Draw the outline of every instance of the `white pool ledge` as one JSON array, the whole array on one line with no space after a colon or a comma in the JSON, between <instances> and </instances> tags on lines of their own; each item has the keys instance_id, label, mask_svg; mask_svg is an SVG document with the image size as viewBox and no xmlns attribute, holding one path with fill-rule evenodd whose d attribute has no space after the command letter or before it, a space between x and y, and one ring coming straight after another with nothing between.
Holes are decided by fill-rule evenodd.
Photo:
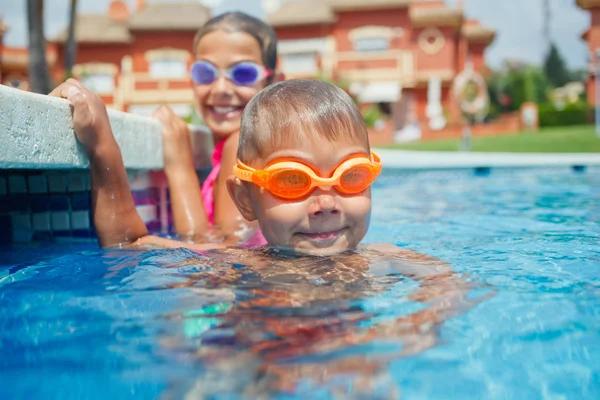
<instances>
[{"instance_id":1,"label":"white pool ledge","mask_svg":"<svg viewBox=\"0 0 600 400\"><path fill-rule=\"evenodd\" d=\"M600 153L495 153L473 152L441 152L419 151L410 151L383 149L374 149L380 155L384 167L390 167L408 169L440 169L463 168L494 167L551 167L594 166L600 165Z\"/></svg>"},{"instance_id":2,"label":"white pool ledge","mask_svg":"<svg viewBox=\"0 0 600 400\"><path fill-rule=\"evenodd\" d=\"M89 163L86 153L76 140L73 130L70 106L67 100L27 92L0 85L0 168L64 169L87 168ZM163 168L163 148L160 122L155 119L109 109L110 122L116 139L119 144L125 165L127 169L158 170ZM212 139L208 133L198 128L192 128L192 142L197 168L210 165L210 154L212 150Z\"/></svg>"}]
</instances>

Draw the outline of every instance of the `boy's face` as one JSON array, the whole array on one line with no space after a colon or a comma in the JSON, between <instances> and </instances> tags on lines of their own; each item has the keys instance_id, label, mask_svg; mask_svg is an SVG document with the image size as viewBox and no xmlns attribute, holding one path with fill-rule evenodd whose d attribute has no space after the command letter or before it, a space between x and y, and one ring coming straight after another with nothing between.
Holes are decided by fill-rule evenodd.
<instances>
[{"instance_id":1,"label":"boy's face","mask_svg":"<svg viewBox=\"0 0 600 400\"><path fill-rule=\"evenodd\" d=\"M371 203L370 187L361 193L354 195L343 195L334 188L327 189L315 188L313 192L298 200L284 200L274 196L269 192L251 183L240 181L232 177L228 182L230 192L243 216L249 220L258 220L262 233L271 246L285 248L308 254L329 255L355 248L366 234L370 223ZM338 165L350 156L359 154L369 157L369 150L356 141L342 139L334 143L325 140L311 139L285 147L271 154L267 159L254 161L249 165L256 169L263 169L267 165L277 159L293 159L309 166L321 177L330 177Z\"/></svg>"}]
</instances>

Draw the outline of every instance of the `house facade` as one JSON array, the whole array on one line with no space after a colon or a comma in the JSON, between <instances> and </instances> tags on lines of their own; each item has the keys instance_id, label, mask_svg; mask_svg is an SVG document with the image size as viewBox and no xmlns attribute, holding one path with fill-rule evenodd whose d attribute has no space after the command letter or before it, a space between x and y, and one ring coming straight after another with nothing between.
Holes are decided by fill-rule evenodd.
<instances>
[{"instance_id":1,"label":"house facade","mask_svg":"<svg viewBox=\"0 0 600 400\"><path fill-rule=\"evenodd\" d=\"M453 107L450 91L453 80L465 67L469 60L475 71L483 71L485 67L484 51L495 39L495 31L465 17L462 7L448 8L443 1L415 0L308 0L302 1L284 0L279 7L268 14L267 21L274 27L279 38L280 67L288 78L321 76L339 82L344 82L361 103L381 105L390 115L395 131L417 121L426 125L433 115L442 113L449 119L458 112Z\"/></svg>"},{"instance_id":2,"label":"house facade","mask_svg":"<svg viewBox=\"0 0 600 400\"><path fill-rule=\"evenodd\" d=\"M199 3L146 3L142 0L137 0L134 10L130 10L124 1L112 1L106 14L78 15L75 34L77 42L77 62L72 71L73 76L99 95L108 106L120 110L147 115L162 104L168 104L179 116L186 117L192 114L193 98L191 82L188 71L193 61L192 50L194 36L199 28L211 17L210 10ZM27 70L28 60L27 49L4 49L2 56L2 83L27 89ZM56 83L65 79L65 49L67 34L66 27L58 36L49 40L47 52L51 74Z\"/></svg>"},{"instance_id":3,"label":"house facade","mask_svg":"<svg viewBox=\"0 0 600 400\"><path fill-rule=\"evenodd\" d=\"M600 49L600 0L575 0L578 6L583 9L589 11L590 19L590 27L581 35L582 39L586 41L588 45L590 63L589 66L589 72L587 84L587 99L589 104L594 105L596 104L595 98L596 70L598 59L600 57L597 53Z\"/></svg>"}]
</instances>

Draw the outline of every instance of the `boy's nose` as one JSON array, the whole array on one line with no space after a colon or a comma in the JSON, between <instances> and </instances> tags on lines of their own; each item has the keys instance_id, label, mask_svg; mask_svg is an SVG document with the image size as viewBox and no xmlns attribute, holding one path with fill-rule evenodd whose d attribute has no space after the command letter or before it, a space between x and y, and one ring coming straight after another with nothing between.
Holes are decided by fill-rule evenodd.
<instances>
[{"instance_id":1,"label":"boy's nose","mask_svg":"<svg viewBox=\"0 0 600 400\"><path fill-rule=\"evenodd\" d=\"M318 218L323 216L328 215L338 214L340 211L338 207L335 195L331 190L324 190L318 187L313 194L314 199L309 209L310 216L314 218Z\"/></svg>"}]
</instances>

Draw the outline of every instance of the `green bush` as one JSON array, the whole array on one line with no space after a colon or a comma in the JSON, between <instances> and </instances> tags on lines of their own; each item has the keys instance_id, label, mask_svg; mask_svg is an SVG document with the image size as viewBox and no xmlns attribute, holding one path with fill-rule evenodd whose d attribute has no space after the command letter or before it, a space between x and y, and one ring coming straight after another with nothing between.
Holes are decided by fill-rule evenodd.
<instances>
[{"instance_id":1,"label":"green bush","mask_svg":"<svg viewBox=\"0 0 600 400\"><path fill-rule=\"evenodd\" d=\"M582 125L590 123L591 109L589 105L583 102L580 102L566 105L564 109L559 110L552 104L541 104L539 107L539 123L540 127L577 125Z\"/></svg>"},{"instance_id":2,"label":"green bush","mask_svg":"<svg viewBox=\"0 0 600 400\"><path fill-rule=\"evenodd\" d=\"M367 127L371 128L375 126L376 122L383 117L383 114L379 108L375 103L364 110L363 109L362 116L367 126Z\"/></svg>"}]
</instances>

